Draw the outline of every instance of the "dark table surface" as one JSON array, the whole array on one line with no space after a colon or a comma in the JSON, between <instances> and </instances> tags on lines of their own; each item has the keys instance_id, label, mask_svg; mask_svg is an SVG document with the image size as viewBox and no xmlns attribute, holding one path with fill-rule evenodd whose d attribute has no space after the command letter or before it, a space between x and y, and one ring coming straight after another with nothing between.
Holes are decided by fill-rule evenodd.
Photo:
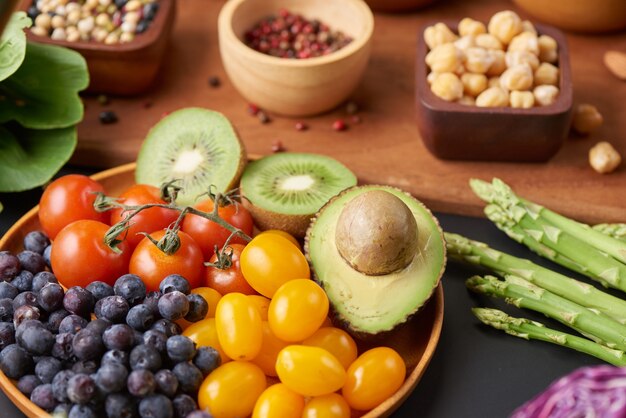
<instances>
[{"instance_id":1,"label":"dark table surface","mask_svg":"<svg viewBox=\"0 0 626 418\"><path fill-rule=\"evenodd\" d=\"M436 352L420 383L410 397L393 416L405 418L413 417L452 418L491 418L506 417L517 407L541 391L553 380L581 366L601 364L599 360L576 352L542 342L521 340L481 325L471 314L470 308L476 306L496 306L504 309L514 316L523 316L544 322L555 328L559 328L554 322L528 312L505 306L496 301L470 294L464 286L464 280L478 271L473 268L450 262L443 278L445 298L445 310L443 330ZM493 247L560 271L564 270L540 258L507 237L486 220L441 214L437 214L444 230L461 234L488 243ZM0 215L0 236L30 208L37 204L42 190L15 194L0 194L0 201L4 206L4 210ZM7 418L23 417L22 413L2 394L0 394L0 417ZM61 174L73 172L90 173L76 168L65 168Z\"/></svg>"}]
</instances>

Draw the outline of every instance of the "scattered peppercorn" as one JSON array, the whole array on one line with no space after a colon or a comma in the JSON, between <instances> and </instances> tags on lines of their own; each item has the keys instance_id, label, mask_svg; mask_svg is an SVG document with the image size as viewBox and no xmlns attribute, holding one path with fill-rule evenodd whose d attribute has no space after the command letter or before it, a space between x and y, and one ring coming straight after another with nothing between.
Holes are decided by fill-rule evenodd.
<instances>
[{"instance_id":1,"label":"scattered peppercorn","mask_svg":"<svg viewBox=\"0 0 626 418\"><path fill-rule=\"evenodd\" d=\"M273 141L273 142L270 150L274 153L282 152L287 151L280 140Z\"/></svg>"},{"instance_id":2,"label":"scattered peppercorn","mask_svg":"<svg viewBox=\"0 0 626 418\"><path fill-rule=\"evenodd\" d=\"M346 104L346 110L347 114L351 115L355 115L359 110L359 108L357 104L353 101L351 101Z\"/></svg>"},{"instance_id":3,"label":"scattered peppercorn","mask_svg":"<svg viewBox=\"0 0 626 418\"><path fill-rule=\"evenodd\" d=\"M105 124L112 124L117 122L118 118L116 113L112 111L104 111L100 112L99 117L100 123Z\"/></svg>"},{"instance_id":4,"label":"scattered peppercorn","mask_svg":"<svg viewBox=\"0 0 626 418\"><path fill-rule=\"evenodd\" d=\"M247 110L250 115L255 116L258 114L259 110L258 106L257 106L254 104L250 103L249 105L248 103L248 108Z\"/></svg>"},{"instance_id":5,"label":"scattered peppercorn","mask_svg":"<svg viewBox=\"0 0 626 418\"><path fill-rule=\"evenodd\" d=\"M219 87L221 86L221 82L220 78L216 76L211 76L213 77L209 77L208 82L209 86L215 88Z\"/></svg>"},{"instance_id":6,"label":"scattered peppercorn","mask_svg":"<svg viewBox=\"0 0 626 418\"><path fill-rule=\"evenodd\" d=\"M347 126L343 119L339 119L335 121L334 121L332 125L332 128L336 131L343 131L347 129Z\"/></svg>"},{"instance_id":7,"label":"scattered peppercorn","mask_svg":"<svg viewBox=\"0 0 626 418\"><path fill-rule=\"evenodd\" d=\"M260 110L257 112L257 116L260 122L263 124L269 123L271 120L270 118L264 111Z\"/></svg>"},{"instance_id":8,"label":"scattered peppercorn","mask_svg":"<svg viewBox=\"0 0 626 418\"><path fill-rule=\"evenodd\" d=\"M107 96L105 95L99 95L97 98L98 103L103 106L108 104L109 102L109 100Z\"/></svg>"},{"instance_id":9,"label":"scattered peppercorn","mask_svg":"<svg viewBox=\"0 0 626 418\"><path fill-rule=\"evenodd\" d=\"M304 131L308 129L308 125L302 122L297 122L295 125L295 129L298 131Z\"/></svg>"}]
</instances>

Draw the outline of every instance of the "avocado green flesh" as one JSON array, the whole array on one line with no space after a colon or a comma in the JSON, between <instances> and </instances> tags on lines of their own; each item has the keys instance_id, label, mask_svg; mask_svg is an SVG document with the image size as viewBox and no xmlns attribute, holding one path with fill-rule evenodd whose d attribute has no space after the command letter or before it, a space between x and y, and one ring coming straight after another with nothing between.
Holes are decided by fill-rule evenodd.
<instances>
[{"instance_id":1,"label":"avocado green flesh","mask_svg":"<svg viewBox=\"0 0 626 418\"><path fill-rule=\"evenodd\" d=\"M336 314L353 330L361 333L372 334L391 330L405 321L427 301L439 281L445 260L445 248L440 228L429 211L405 193L396 189L382 186L364 186L345 191L322 209L308 235L308 255L318 281L325 290ZM418 229L418 252L412 262L402 270L384 276L368 276L353 269L341 256L335 244L335 233L337 221L343 208L348 202L359 194L374 189L385 190L400 198L408 206L415 217Z\"/></svg>"}]
</instances>

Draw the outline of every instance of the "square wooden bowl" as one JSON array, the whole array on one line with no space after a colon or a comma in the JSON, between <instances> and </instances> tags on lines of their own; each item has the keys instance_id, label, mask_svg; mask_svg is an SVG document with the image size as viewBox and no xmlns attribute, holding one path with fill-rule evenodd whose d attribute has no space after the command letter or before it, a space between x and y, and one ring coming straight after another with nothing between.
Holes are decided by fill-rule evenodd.
<instances>
[{"instance_id":1,"label":"square wooden bowl","mask_svg":"<svg viewBox=\"0 0 626 418\"><path fill-rule=\"evenodd\" d=\"M151 86L157 75L164 56L175 18L175 0L160 0L159 8L154 19L145 32L141 34L137 34L132 42L122 44L108 45L98 42L87 42L83 41L73 42L54 40L48 37L37 36L27 31L27 37L29 41L66 47L78 52L86 59L90 77L90 83L87 91L91 93L104 93L116 95L134 95L144 92ZM33 0L22 0L20 7L22 11L27 11Z\"/></svg>"},{"instance_id":2,"label":"square wooden bowl","mask_svg":"<svg viewBox=\"0 0 626 418\"><path fill-rule=\"evenodd\" d=\"M543 162L555 155L566 138L570 127L573 91L568 49L565 37L558 29L545 25L535 25L539 34L545 34L554 38L558 44L558 66L560 71L559 94L555 102L548 106L521 109L508 107L488 108L464 105L443 100L433 94L427 81L428 67L425 61L428 48L423 38L423 29L438 22L432 21L426 23L420 30L418 37L416 72L416 97L418 125L423 141L431 153L440 159L524 162ZM458 27L458 21L444 21L451 28Z\"/></svg>"}]
</instances>

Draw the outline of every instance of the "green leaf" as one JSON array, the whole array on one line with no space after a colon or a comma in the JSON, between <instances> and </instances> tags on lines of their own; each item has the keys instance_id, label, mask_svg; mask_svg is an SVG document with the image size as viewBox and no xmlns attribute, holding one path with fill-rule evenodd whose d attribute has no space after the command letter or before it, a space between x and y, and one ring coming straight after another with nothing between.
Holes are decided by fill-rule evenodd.
<instances>
[{"instance_id":1,"label":"green leaf","mask_svg":"<svg viewBox=\"0 0 626 418\"><path fill-rule=\"evenodd\" d=\"M23 128L15 124L10 124L11 130L6 127L0 127L0 192L15 192L28 190L46 183L70 158L77 143L76 127L72 127L52 130L35 130Z\"/></svg>"},{"instance_id":2,"label":"green leaf","mask_svg":"<svg viewBox=\"0 0 626 418\"><path fill-rule=\"evenodd\" d=\"M26 58L18 70L10 77L0 84L0 94L4 99L0 104L0 123L15 120L27 128L40 129L62 128L77 124L83 118L83 104L77 92L86 88L89 82L86 63L83 57L76 52L65 48L55 46L38 44L29 42L26 48Z\"/></svg>"},{"instance_id":3,"label":"green leaf","mask_svg":"<svg viewBox=\"0 0 626 418\"><path fill-rule=\"evenodd\" d=\"M31 18L28 18L25 12L16 12L11 17L0 40L0 81L6 79L17 70L24 60L26 47L26 36L23 29L32 25Z\"/></svg>"}]
</instances>

